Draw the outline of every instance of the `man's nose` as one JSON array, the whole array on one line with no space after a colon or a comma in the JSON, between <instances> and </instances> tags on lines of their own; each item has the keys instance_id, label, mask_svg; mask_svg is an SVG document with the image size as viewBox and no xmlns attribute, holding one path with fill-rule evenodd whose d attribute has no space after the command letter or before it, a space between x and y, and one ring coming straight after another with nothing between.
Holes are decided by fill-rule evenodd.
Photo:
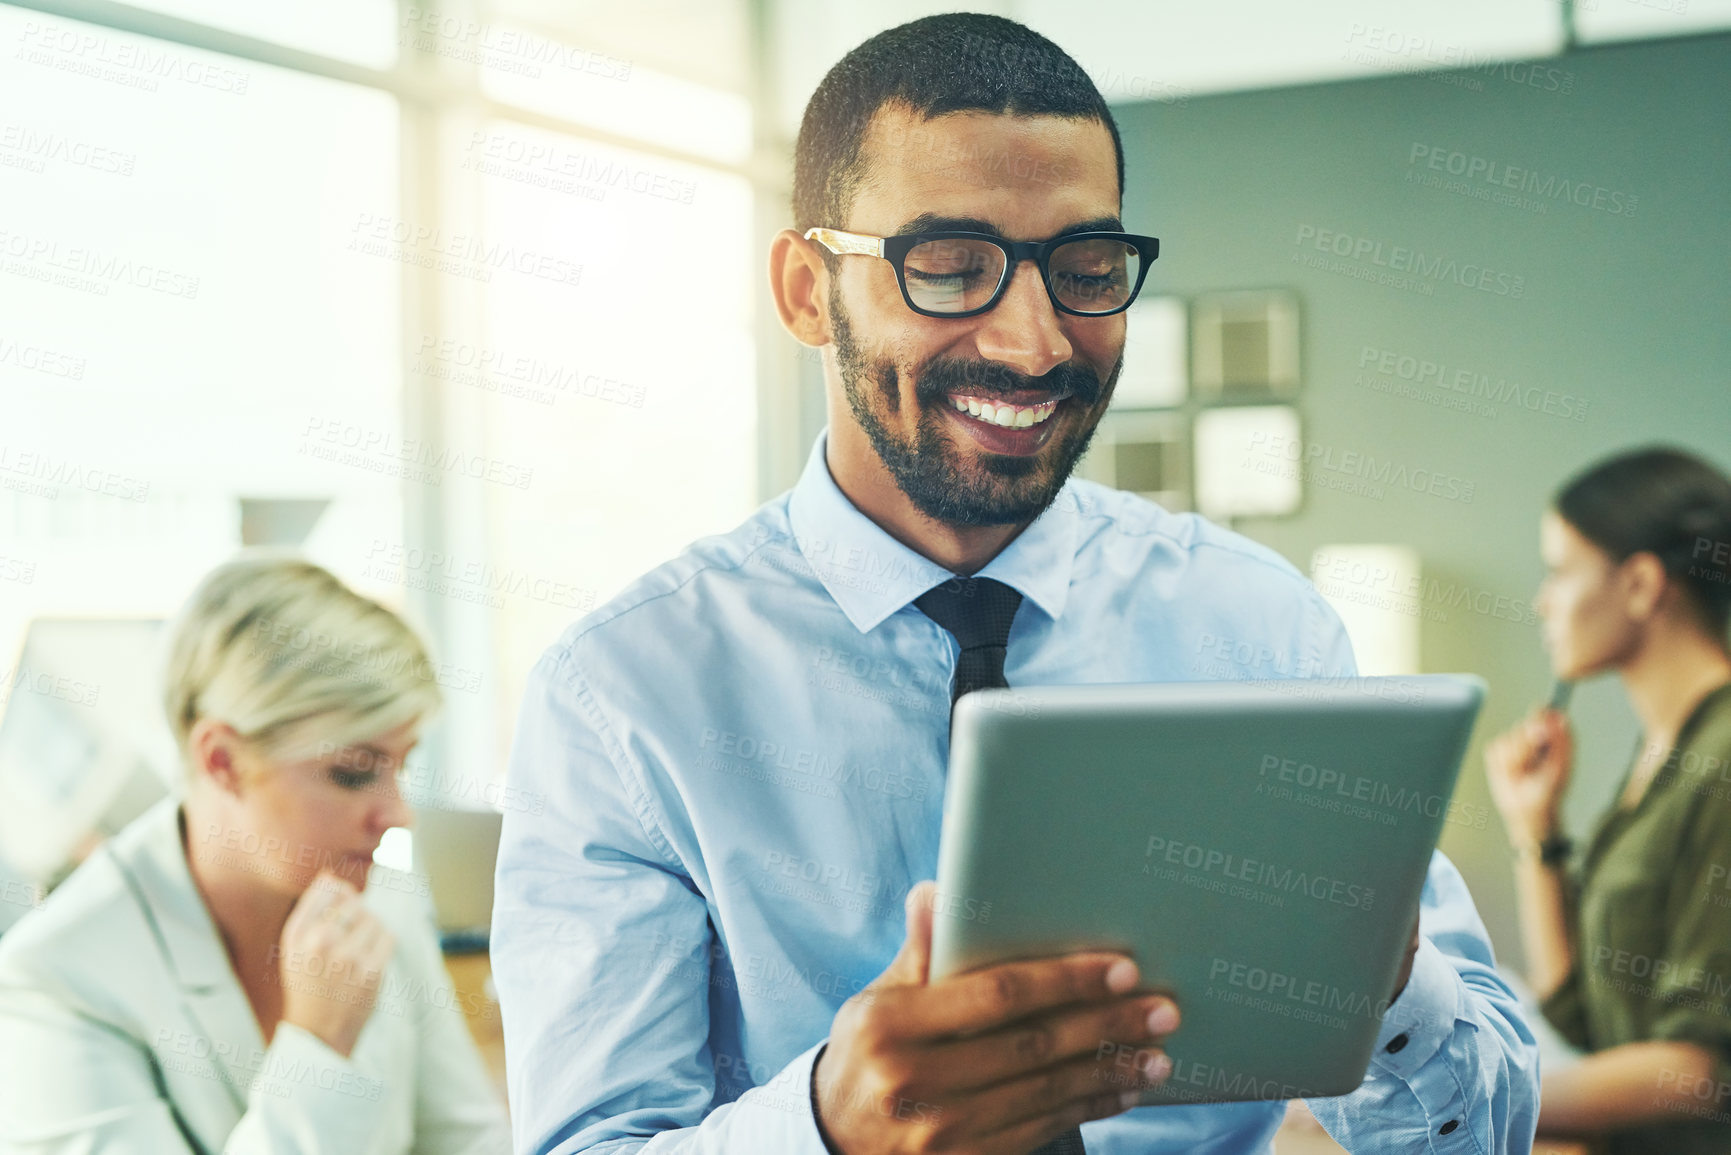
<instances>
[{"instance_id":1,"label":"man's nose","mask_svg":"<svg viewBox=\"0 0 1731 1155\"><path fill-rule=\"evenodd\" d=\"M1011 280L998 304L983 317L984 324L976 333L976 346L981 356L1010 367L1023 376L1040 377L1071 358L1074 349L1062 330L1036 261L1024 259L1011 270Z\"/></svg>"}]
</instances>

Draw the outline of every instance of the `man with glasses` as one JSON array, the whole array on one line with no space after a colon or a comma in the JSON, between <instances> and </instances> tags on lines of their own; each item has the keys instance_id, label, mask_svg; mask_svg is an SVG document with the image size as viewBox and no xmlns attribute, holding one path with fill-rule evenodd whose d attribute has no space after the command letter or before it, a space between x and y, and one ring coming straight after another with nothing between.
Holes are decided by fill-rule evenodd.
<instances>
[{"instance_id":1,"label":"man with glasses","mask_svg":"<svg viewBox=\"0 0 1731 1155\"><path fill-rule=\"evenodd\" d=\"M1160 1048L1183 1009L1144 993L1133 961L1104 951L1007 964L936 982L928 974L935 869L953 696L983 686L1353 674L1352 653L1338 620L1290 564L1236 534L1069 476L1107 406L1124 351L1124 316L1160 252L1155 238L1121 231L1122 154L1112 117L1085 72L1046 38L998 17L952 13L874 36L832 68L810 101L796 147L795 219L771 249L772 290L783 323L802 344L823 348L830 421L797 485L729 534L701 541L571 628L534 670L511 761L510 784L546 805L504 816L493 939L518 1150L826 1155L920 1152L1264 1152L1283 1115L1279 1102L1133 1108L1139 1089L1180 1077ZM1311 1106L1350 1151L1527 1152L1536 1115L1536 1051L1458 873L1438 854L1364 1086Z\"/></svg>"}]
</instances>

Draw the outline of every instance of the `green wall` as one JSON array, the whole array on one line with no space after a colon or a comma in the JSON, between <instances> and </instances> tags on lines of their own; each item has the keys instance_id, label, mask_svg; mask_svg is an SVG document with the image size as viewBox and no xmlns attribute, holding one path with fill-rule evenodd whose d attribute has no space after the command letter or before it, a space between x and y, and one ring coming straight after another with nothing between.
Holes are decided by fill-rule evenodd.
<instances>
[{"instance_id":1,"label":"green wall","mask_svg":"<svg viewBox=\"0 0 1731 1155\"><path fill-rule=\"evenodd\" d=\"M1565 476L1608 452L1657 439L1686 446L1731 469L1731 36L1712 36L1586 50L1548 61L1117 107L1127 158L1125 227L1161 237L1163 251L1146 290L1186 296L1223 289L1294 288L1302 303L1303 435L1326 480L1350 480L1349 452L1444 475L1463 501L1388 485L1381 499L1309 483L1298 515L1235 524L1305 568L1316 545L1345 542L1404 542L1420 550L1428 580L1420 649L1426 671L1471 670L1487 678L1492 690L1456 798L1489 807L1478 749L1545 693L1549 679L1537 625L1521 619L1541 574L1535 531L1540 510ZM1581 750L1565 817L1580 834L1607 803L1638 739L1633 715L1614 678L1581 686L1572 711ZM1483 830L1450 825L1442 846L1465 872L1502 958L1520 962L1506 843L1494 812ZM1399 377L1401 356L1446 366L1409 381ZM1361 367L1367 349L1396 354L1396 374ZM1361 280L1341 269L1377 276L1404 270L1408 285ZM1470 197L1459 188L1526 198L1527 205ZM1358 256L1317 251L1319 237ZM1460 182L1439 189L1422 178Z\"/></svg>"}]
</instances>

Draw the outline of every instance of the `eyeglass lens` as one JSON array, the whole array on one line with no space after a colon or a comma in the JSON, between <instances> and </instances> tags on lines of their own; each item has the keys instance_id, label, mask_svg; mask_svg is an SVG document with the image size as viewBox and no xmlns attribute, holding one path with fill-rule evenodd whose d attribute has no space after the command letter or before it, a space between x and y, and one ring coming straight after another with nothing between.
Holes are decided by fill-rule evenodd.
<instances>
[{"instance_id":1,"label":"eyeglass lens","mask_svg":"<svg viewBox=\"0 0 1731 1155\"><path fill-rule=\"evenodd\" d=\"M961 238L947 238L923 242L909 251L902 268L909 297L918 307L934 312L966 312L986 305L1003 277L1006 253L990 242ZM1120 240L1086 239L1060 245L1049 256L1050 285L1055 298L1067 308L1086 313L1110 312L1123 306L1137 282L1140 257L1136 249Z\"/></svg>"}]
</instances>

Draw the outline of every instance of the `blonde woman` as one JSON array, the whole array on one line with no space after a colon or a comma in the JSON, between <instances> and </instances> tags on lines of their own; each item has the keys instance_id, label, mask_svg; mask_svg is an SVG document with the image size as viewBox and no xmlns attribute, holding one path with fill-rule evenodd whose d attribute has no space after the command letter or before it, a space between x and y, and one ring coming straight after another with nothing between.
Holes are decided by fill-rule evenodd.
<instances>
[{"instance_id":1,"label":"blonde woman","mask_svg":"<svg viewBox=\"0 0 1731 1155\"><path fill-rule=\"evenodd\" d=\"M0 940L0 1149L9 1152L363 1153L507 1151L506 1124L443 970L424 885L370 861L385 831L411 820L395 777L441 697L424 647L401 619L305 561L277 556L245 556L206 577L172 628L166 679L166 712L187 768L185 786L114 837Z\"/></svg>"}]
</instances>

